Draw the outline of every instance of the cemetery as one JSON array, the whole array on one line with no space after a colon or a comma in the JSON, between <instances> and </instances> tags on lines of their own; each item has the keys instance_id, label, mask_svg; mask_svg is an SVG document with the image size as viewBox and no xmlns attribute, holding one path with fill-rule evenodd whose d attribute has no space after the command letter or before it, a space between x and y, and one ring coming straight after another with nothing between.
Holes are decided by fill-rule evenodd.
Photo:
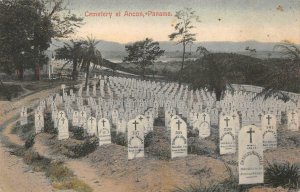
<instances>
[{"instance_id":1,"label":"cemetery","mask_svg":"<svg viewBox=\"0 0 300 192\"><path fill-rule=\"evenodd\" d=\"M77 161L88 165L104 184L101 177L109 178L118 181L120 187L126 187L129 191L138 189L142 191L174 191L201 183L202 187L214 187L219 190L259 190L275 187L284 192L286 190L272 183L272 176L266 174L272 166L299 164L300 156L299 103L290 101L284 102L274 97L264 100L256 96L255 92L239 90L232 92L226 91L224 99L216 101L215 94L204 89L196 90L189 89L188 85L158 81L149 81L130 78L95 75L87 89L83 90L83 84L69 86L62 84L52 93L34 102L20 107L16 125L13 129L13 133L18 135L24 142L27 149L35 151L32 159L36 155L66 164ZM287 183L291 189L296 187L297 181ZM298 95L290 93L290 97L297 101Z\"/></svg>"},{"instance_id":2,"label":"cemetery","mask_svg":"<svg viewBox=\"0 0 300 192\"><path fill-rule=\"evenodd\" d=\"M300 192L300 55L299 20L300 2L296 0L225 1L213 0L174 1L120 0L0 0L0 192L296 192Z\"/></svg>"}]
</instances>

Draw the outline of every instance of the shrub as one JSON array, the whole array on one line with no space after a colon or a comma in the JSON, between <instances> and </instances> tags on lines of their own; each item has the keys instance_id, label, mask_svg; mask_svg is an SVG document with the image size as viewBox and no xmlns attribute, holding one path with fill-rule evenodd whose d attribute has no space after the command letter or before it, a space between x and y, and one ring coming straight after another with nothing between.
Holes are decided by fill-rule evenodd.
<instances>
[{"instance_id":1,"label":"shrub","mask_svg":"<svg viewBox=\"0 0 300 192\"><path fill-rule=\"evenodd\" d=\"M298 165L288 163L280 164L275 163L273 164L268 163L268 165L265 170L265 183L272 185L274 187L279 187L279 186L287 188L295 188L299 187L300 181L300 169Z\"/></svg>"},{"instance_id":2,"label":"shrub","mask_svg":"<svg viewBox=\"0 0 300 192\"><path fill-rule=\"evenodd\" d=\"M77 139L78 140L84 140L84 129L81 127L73 126L72 128L71 126L70 132L74 133L73 134L73 138Z\"/></svg>"},{"instance_id":3,"label":"shrub","mask_svg":"<svg viewBox=\"0 0 300 192\"><path fill-rule=\"evenodd\" d=\"M187 136L188 138L191 137L198 137L199 136L199 132L196 128L195 130L188 130Z\"/></svg>"},{"instance_id":4,"label":"shrub","mask_svg":"<svg viewBox=\"0 0 300 192\"><path fill-rule=\"evenodd\" d=\"M155 133L151 131L147 133L144 138L144 146L145 148L151 146L149 145L153 142L155 135L153 134Z\"/></svg>"},{"instance_id":5,"label":"shrub","mask_svg":"<svg viewBox=\"0 0 300 192\"><path fill-rule=\"evenodd\" d=\"M52 121L51 114L49 113L45 113L44 126L44 131L45 133L56 134L58 133L57 129L54 128L54 122Z\"/></svg>"},{"instance_id":6,"label":"shrub","mask_svg":"<svg viewBox=\"0 0 300 192\"><path fill-rule=\"evenodd\" d=\"M25 149L27 149L31 148L34 144L35 143L34 138L35 140L35 135L31 135L25 142Z\"/></svg>"},{"instance_id":7,"label":"shrub","mask_svg":"<svg viewBox=\"0 0 300 192\"><path fill-rule=\"evenodd\" d=\"M127 139L127 135L125 133L121 133L120 131L120 133L112 132L111 139L112 139L112 143L114 143L118 145L125 146L129 145L126 143L128 142Z\"/></svg>"},{"instance_id":8,"label":"shrub","mask_svg":"<svg viewBox=\"0 0 300 192\"><path fill-rule=\"evenodd\" d=\"M66 155L69 157L73 158L77 158L85 156L90 153L94 151L95 151L99 144L99 139L96 137L91 137L84 141L84 143L74 145L70 146L67 146L68 152Z\"/></svg>"},{"instance_id":9,"label":"shrub","mask_svg":"<svg viewBox=\"0 0 300 192\"><path fill-rule=\"evenodd\" d=\"M89 186L82 181L76 178L71 170L64 166L62 162L52 162L46 171L46 176L50 178L52 182L54 187L61 190L72 189L76 191L85 192L91 192L92 190Z\"/></svg>"}]
</instances>

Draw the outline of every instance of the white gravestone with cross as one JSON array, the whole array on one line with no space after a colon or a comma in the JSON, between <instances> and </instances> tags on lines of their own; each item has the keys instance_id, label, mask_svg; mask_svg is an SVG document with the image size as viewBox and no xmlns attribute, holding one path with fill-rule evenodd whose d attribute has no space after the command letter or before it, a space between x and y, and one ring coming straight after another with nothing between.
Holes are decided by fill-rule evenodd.
<instances>
[{"instance_id":1,"label":"white gravestone with cross","mask_svg":"<svg viewBox=\"0 0 300 192\"><path fill-rule=\"evenodd\" d=\"M139 115L134 118L136 119L141 123L139 124L143 126L144 133L146 134L148 130L146 130L146 126L147 120L145 116L143 115Z\"/></svg>"},{"instance_id":2,"label":"white gravestone with cross","mask_svg":"<svg viewBox=\"0 0 300 192\"><path fill-rule=\"evenodd\" d=\"M91 116L91 118L90 116L87 120L87 134L90 136L97 135L97 122L96 118L95 118Z\"/></svg>"},{"instance_id":3,"label":"white gravestone with cross","mask_svg":"<svg viewBox=\"0 0 300 192\"><path fill-rule=\"evenodd\" d=\"M42 112L38 111L36 111L35 114L35 132L36 134L42 132L44 128L44 117Z\"/></svg>"},{"instance_id":4,"label":"white gravestone with cross","mask_svg":"<svg viewBox=\"0 0 300 192\"><path fill-rule=\"evenodd\" d=\"M127 123L125 119L124 118L120 118L117 123L117 131L116 129L117 133L126 133Z\"/></svg>"},{"instance_id":5,"label":"white gravestone with cross","mask_svg":"<svg viewBox=\"0 0 300 192\"><path fill-rule=\"evenodd\" d=\"M276 116L272 114L266 114L262 119L262 127L263 141L263 145L264 149L276 149L277 147L277 133Z\"/></svg>"},{"instance_id":6,"label":"white gravestone with cross","mask_svg":"<svg viewBox=\"0 0 300 192\"><path fill-rule=\"evenodd\" d=\"M231 116L229 115L222 115L220 116L219 125L219 134L220 150L220 154L232 154L236 152L236 132L233 126L233 121Z\"/></svg>"},{"instance_id":7,"label":"white gravestone with cross","mask_svg":"<svg viewBox=\"0 0 300 192\"><path fill-rule=\"evenodd\" d=\"M210 136L210 116L206 113L201 113L198 121L199 123L198 128L199 126L199 137L201 138L205 138Z\"/></svg>"},{"instance_id":8,"label":"white gravestone with cross","mask_svg":"<svg viewBox=\"0 0 300 192\"><path fill-rule=\"evenodd\" d=\"M99 142L99 146L107 144L111 144L111 133L109 120L105 118L103 118L98 121L98 132Z\"/></svg>"},{"instance_id":9,"label":"white gravestone with cross","mask_svg":"<svg viewBox=\"0 0 300 192\"><path fill-rule=\"evenodd\" d=\"M60 119L59 117L58 124L58 140L68 139L69 138L69 134L68 119L65 117L61 117Z\"/></svg>"},{"instance_id":10,"label":"white gravestone with cross","mask_svg":"<svg viewBox=\"0 0 300 192\"><path fill-rule=\"evenodd\" d=\"M26 107L22 107L20 114L20 125L26 125L28 123L27 116L27 108Z\"/></svg>"},{"instance_id":11,"label":"white gravestone with cross","mask_svg":"<svg viewBox=\"0 0 300 192\"><path fill-rule=\"evenodd\" d=\"M238 154L239 162L239 184L251 184L262 183L264 182L263 153L263 141L262 132L259 128L254 125L249 125L241 128L239 135L238 150L239 150Z\"/></svg>"},{"instance_id":12,"label":"white gravestone with cross","mask_svg":"<svg viewBox=\"0 0 300 192\"><path fill-rule=\"evenodd\" d=\"M79 126L79 112L77 111L73 111L72 120L72 126Z\"/></svg>"},{"instance_id":13,"label":"white gravestone with cross","mask_svg":"<svg viewBox=\"0 0 300 192\"><path fill-rule=\"evenodd\" d=\"M171 123L171 158L179 157L183 157L187 156L187 126L185 122L180 118L174 118L173 120L172 118L170 125Z\"/></svg>"},{"instance_id":14,"label":"white gravestone with cross","mask_svg":"<svg viewBox=\"0 0 300 192\"><path fill-rule=\"evenodd\" d=\"M288 119L288 129L292 131L299 131L299 121L298 112L295 110L291 110L293 111L289 111L287 115Z\"/></svg>"},{"instance_id":15,"label":"white gravestone with cross","mask_svg":"<svg viewBox=\"0 0 300 192\"><path fill-rule=\"evenodd\" d=\"M87 129L87 115L86 111L83 110L79 112L79 127L82 127L83 129Z\"/></svg>"},{"instance_id":16,"label":"white gravestone with cross","mask_svg":"<svg viewBox=\"0 0 300 192\"><path fill-rule=\"evenodd\" d=\"M131 159L142 157L144 157L144 127L141 122L141 121L137 119L132 119L134 120L130 120L127 124L128 132L128 157L129 161Z\"/></svg>"}]
</instances>

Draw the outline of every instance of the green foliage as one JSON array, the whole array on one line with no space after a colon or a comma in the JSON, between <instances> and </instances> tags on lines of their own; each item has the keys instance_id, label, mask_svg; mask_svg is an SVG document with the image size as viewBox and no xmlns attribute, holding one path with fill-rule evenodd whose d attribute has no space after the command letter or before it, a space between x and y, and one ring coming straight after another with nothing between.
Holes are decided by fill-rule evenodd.
<instances>
[{"instance_id":1,"label":"green foliage","mask_svg":"<svg viewBox=\"0 0 300 192\"><path fill-rule=\"evenodd\" d=\"M118 145L125 146L129 145L127 143L127 135L125 133L121 133L120 131L120 133L112 132L111 139L112 139L112 143L114 143Z\"/></svg>"},{"instance_id":2,"label":"green foliage","mask_svg":"<svg viewBox=\"0 0 300 192\"><path fill-rule=\"evenodd\" d=\"M151 131L147 133L144 138L144 146L145 148L150 146L150 145L153 141L155 136L153 131Z\"/></svg>"},{"instance_id":3,"label":"green foliage","mask_svg":"<svg viewBox=\"0 0 300 192\"><path fill-rule=\"evenodd\" d=\"M279 187L279 186L287 188L299 188L300 186L300 167L295 164L286 163L282 164L275 163L273 164L268 164L268 165L265 170L265 183L272 185L274 187Z\"/></svg>"},{"instance_id":4,"label":"green foliage","mask_svg":"<svg viewBox=\"0 0 300 192\"><path fill-rule=\"evenodd\" d=\"M99 139L96 137L92 137L85 140L84 143L72 145L71 146L67 146L68 151L66 155L69 157L73 158L77 158L85 156L88 154L93 152L94 151L95 151L99 144Z\"/></svg>"},{"instance_id":5,"label":"green foliage","mask_svg":"<svg viewBox=\"0 0 300 192\"><path fill-rule=\"evenodd\" d=\"M51 113L45 113L44 124L44 131L45 133L56 134L58 133L58 131L54 126L54 122L53 122L51 117Z\"/></svg>"},{"instance_id":6,"label":"green foliage","mask_svg":"<svg viewBox=\"0 0 300 192\"><path fill-rule=\"evenodd\" d=\"M51 39L55 37L65 37L74 32L74 29L78 27L82 20L71 13L66 14L66 8L62 0L54 1L44 1L22 0L15 1L11 0L4 0L0 2L0 70L10 74L17 70L18 79L23 79L24 69L35 69L36 78L40 79L40 66L48 62L45 52L49 47L51 42Z\"/></svg>"},{"instance_id":7,"label":"green foliage","mask_svg":"<svg viewBox=\"0 0 300 192\"><path fill-rule=\"evenodd\" d=\"M78 140L84 140L84 129L81 127L73 126L70 128L70 132L74 133L73 134L73 138L77 139Z\"/></svg>"},{"instance_id":8,"label":"green foliage","mask_svg":"<svg viewBox=\"0 0 300 192\"><path fill-rule=\"evenodd\" d=\"M61 190L72 189L75 191L84 192L92 192L92 191L91 187L90 187L82 181L76 178L73 172L65 166L64 166L62 162L52 162L46 171L46 176L50 178L54 187Z\"/></svg>"},{"instance_id":9,"label":"green foliage","mask_svg":"<svg viewBox=\"0 0 300 192\"><path fill-rule=\"evenodd\" d=\"M35 141L34 142L35 136L36 135L33 135L29 137L25 142L25 149L29 149L30 148L34 145Z\"/></svg>"},{"instance_id":10,"label":"green foliage","mask_svg":"<svg viewBox=\"0 0 300 192\"><path fill-rule=\"evenodd\" d=\"M183 76L182 78L183 73L184 65L186 54L186 47L188 44L192 44L196 39L196 33L192 33L192 29L196 27L193 24L194 21L200 22L199 18L192 9L193 8L184 8L184 9L177 11L175 15L177 22L174 26L175 32L171 33L169 37L171 41L176 40L178 44L182 44L183 46L183 51L182 60L179 78L179 82L181 83Z\"/></svg>"},{"instance_id":11,"label":"green foliage","mask_svg":"<svg viewBox=\"0 0 300 192\"><path fill-rule=\"evenodd\" d=\"M126 52L128 52L128 56L124 57L124 62L128 62L136 64L140 68L140 72L142 77L144 79L146 66L153 65L155 60L156 60L161 56L164 54L164 50L161 50L159 46L159 42L156 42L151 39L147 38L146 39L142 41L138 41L130 45L125 45Z\"/></svg>"}]
</instances>

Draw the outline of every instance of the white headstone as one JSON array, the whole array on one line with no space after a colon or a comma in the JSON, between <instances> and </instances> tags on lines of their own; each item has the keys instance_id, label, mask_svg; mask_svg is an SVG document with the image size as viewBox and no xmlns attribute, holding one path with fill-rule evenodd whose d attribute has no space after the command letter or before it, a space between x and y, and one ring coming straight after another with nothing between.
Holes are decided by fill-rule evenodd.
<instances>
[{"instance_id":1,"label":"white headstone","mask_svg":"<svg viewBox=\"0 0 300 192\"><path fill-rule=\"evenodd\" d=\"M98 121L98 132L99 142L99 146L107 144L111 144L111 133L109 120L105 118L103 118Z\"/></svg>"},{"instance_id":2,"label":"white headstone","mask_svg":"<svg viewBox=\"0 0 300 192\"><path fill-rule=\"evenodd\" d=\"M134 120L130 120L127 124L128 132L128 159L133 159L135 158L144 157L144 127L141 122L137 119L132 119Z\"/></svg>"},{"instance_id":3,"label":"white headstone","mask_svg":"<svg viewBox=\"0 0 300 192\"><path fill-rule=\"evenodd\" d=\"M91 116L91 118L90 116L87 120L87 134L90 136L97 135L97 122L96 118L95 118Z\"/></svg>"},{"instance_id":4,"label":"white headstone","mask_svg":"<svg viewBox=\"0 0 300 192\"><path fill-rule=\"evenodd\" d=\"M239 133L239 140L238 145L239 153L239 184L249 184L262 183L264 182L263 155L263 140L262 133L260 129L254 125L248 125L250 126L246 126L242 127Z\"/></svg>"},{"instance_id":5,"label":"white headstone","mask_svg":"<svg viewBox=\"0 0 300 192\"><path fill-rule=\"evenodd\" d=\"M183 157L187 156L187 145L188 147L187 140L187 126L185 122L181 119L180 118L176 119L175 118L171 120L171 158L179 157Z\"/></svg>"},{"instance_id":6,"label":"white headstone","mask_svg":"<svg viewBox=\"0 0 300 192\"><path fill-rule=\"evenodd\" d=\"M271 114L266 114L262 119L262 125L263 143L264 149L276 149L277 147L277 133L276 116Z\"/></svg>"},{"instance_id":7,"label":"white headstone","mask_svg":"<svg viewBox=\"0 0 300 192\"><path fill-rule=\"evenodd\" d=\"M68 119L65 117L61 117L60 119L59 117L58 124L58 140L68 139L69 137Z\"/></svg>"},{"instance_id":8,"label":"white headstone","mask_svg":"<svg viewBox=\"0 0 300 192\"><path fill-rule=\"evenodd\" d=\"M233 126L233 120L231 116L227 115L221 115L220 117L219 124L220 122L219 128L219 132L220 150L220 154L231 154L236 152L236 132Z\"/></svg>"}]
</instances>

